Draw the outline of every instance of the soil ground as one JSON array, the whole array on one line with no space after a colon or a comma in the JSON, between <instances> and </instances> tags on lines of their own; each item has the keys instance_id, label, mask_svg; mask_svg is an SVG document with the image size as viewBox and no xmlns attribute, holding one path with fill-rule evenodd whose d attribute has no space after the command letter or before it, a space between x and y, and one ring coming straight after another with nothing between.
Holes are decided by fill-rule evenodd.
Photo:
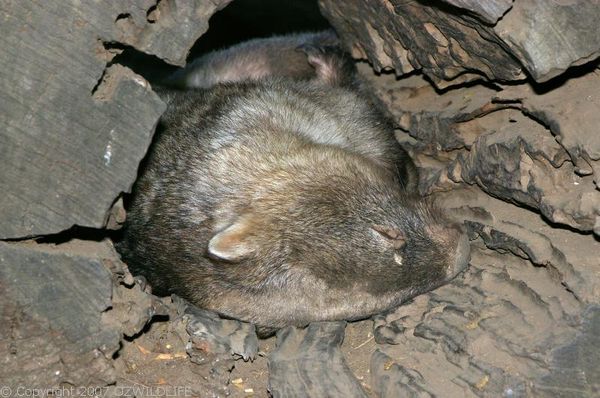
<instances>
[{"instance_id":1,"label":"soil ground","mask_svg":"<svg viewBox=\"0 0 600 398\"><path fill-rule=\"evenodd\" d=\"M206 379L205 369L190 361L185 350L185 342L178 332L176 324L170 321L156 321L138 337L130 341L125 341L116 361L118 376L117 386L134 386L152 388L162 387L177 394L180 390L181 395L202 396L209 395L215 389ZM259 351L260 355L253 361L237 360L231 375L229 389L230 397L268 397L268 355L275 347L276 337L260 340ZM348 324L342 349L348 365L366 390L370 392L369 360L375 348L372 330L372 321L366 320Z\"/></svg>"}]
</instances>

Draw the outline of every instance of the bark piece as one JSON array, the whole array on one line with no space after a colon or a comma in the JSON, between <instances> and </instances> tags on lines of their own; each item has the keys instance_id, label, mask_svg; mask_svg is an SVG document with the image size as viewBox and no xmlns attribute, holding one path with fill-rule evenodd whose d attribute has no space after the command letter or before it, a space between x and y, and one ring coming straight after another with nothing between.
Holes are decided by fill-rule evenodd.
<instances>
[{"instance_id":1,"label":"bark piece","mask_svg":"<svg viewBox=\"0 0 600 398\"><path fill-rule=\"evenodd\" d=\"M465 0L445 0L446 4L439 2L409 2L398 0L345 1L319 0L324 14L336 29L355 57L368 59L377 71L394 69L398 75L421 69L439 88L459 83L482 79L502 81L523 80L523 69L538 82L543 82L561 74L570 67L593 60L600 55L600 31L596 27L600 11L597 1L575 1L548 3L542 0L528 1L502 1L480 2Z\"/></svg>"},{"instance_id":2,"label":"bark piece","mask_svg":"<svg viewBox=\"0 0 600 398\"><path fill-rule=\"evenodd\" d=\"M511 104L499 103L492 103L492 98L497 94L497 90L480 85L466 88L458 88L442 93L437 92L422 76L416 75L401 79L397 79L392 75L375 76L370 68L361 65L360 72L363 77L369 80L375 92L385 105L395 121L398 127L407 132L418 141L418 151L433 155L441 150L446 151L470 147L478 134L464 134L459 127L462 123L490 113L496 110L507 108Z\"/></svg>"},{"instance_id":3,"label":"bark piece","mask_svg":"<svg viewBox=\"0 0 600 398\"><path fill-rule=\"evenodd\" d=\"M499 21L494 30L508 48L513 56L518 59L532 77L538 82L543 82L559 75L573 65L580 65L593 60L600 56L600 31L597 27L597 22L600 15L600 3L596 0L590 1L584 0L548 2L544 0L531 0L527 1L515 1L511 10Z\"/></svg>"},{"instance_id":4,"label":"bark piece","mask_svg":"<svg viewBox=\"0 0 600 398\"><path fill-rule=\"evenodd\" d=\"M102 320L102 313L110 307L112 286L111 275L104 265L102 258L71 253L45 245L0 242L0 293L2 304L1 340L0 355L5 366L2 368L10 373L0 378L9 386L31 386L56 387L65 382L74 385L103 385L114 382L115 376L111 356L118 350L121 334L118 328L108 327Z\"/></svg>"},{"instance_id":5,"label":"bark piece","mask_svg":"<svg viewBox=\"0 0 600 398\"><path fill-rule=\"evenodd\" d=\"M394 0L375 0L367 2L355 0L340 2L332 0L320 0L321 9L356 58L367 58L377 71L393 69L400 75L419 69L440 87L481 79L510 81L523 79L522 67L512 55L504 49L502 41L491 27L465 13L457 12L455 7L440 3L435 4Z\"/></svg>"},{"instance_id":6,"label":"bark piece","mask_svg":"<svg viewBox=\"0 0 600 398\"><path fill-rule=\"evenodd\" d=\"M513 7L513 0L495 0L482 2L475 0L443 0L446 2L454 6L470 11L483 21L494 25L505 13Z\"/></svg>"},{"instance_id":7,"label":"bark piece","mask_svg":"<svg viewBox=\"0 0 600 398\"><path fill-rule=\"evenodd\" d=\"M400 128L408 132L414 140L407 142L421 169L420 191L425 194L440 190L452 189L462 182L478 185L487 192L502 199L538 209L547 219L585 232L592 231L600 222L600 192L594 182L599 174L593 171L600 163L597 159L600 149L595 131L598 105L595 94L600 78L596 71L569 80L555 90L539 94L529 85L510 86L499 91L481 86L467 87L439 93L418 75L398 80L389 75L379 79L363 68L361 72L368 78Z\"/></svg>"},{"instance_id":8,"label":"bark piece","mask_svg":"<svg viewBox=\"0 0 600 398\"><path fill-rule=\"evenodd\" d=\"M597 127L600 122L600 98L598 94L600 87L600 71L596 69L581 76L569 78L559 87L553 90L545 92L538 92L530 85L507 87L494 98L496 102L511 102L517 107L532 117L541 121L556 136L560 143L570 155L580 175L593 175L596 186L600 189L600 136L597 132Z\"/></svg>"},{"instance_id":9,"label":"bark piece","mask_svg":"<svg viewBox=\"0 0 600 398\"><path fill-rule=\"evenodd\" d=\"M357 379L352 374L344 360L340 347L344 337L345 322L319 322L310 324L305 330L291 327L280 330L277 334L277 347L269 356L269 390L274 398L298 396L329 396L362 397L367 396Z\"/></svg>"},{"instance_id":10,"label":"bark piece","mask_svg":"<svg viewBox=\"0 0 600 398\"><path fill-rule=\"evenodd\" d=\"M206 310L199 308L176 296L173 296L173 300L177 308L179 314L187 319L187 330L192 339L193 343L199 346L207 347L207 352L218 354L225 354L228 356L236 356L245 360L254 359L258 350L258 339L256 334L254 325L241 321L229 319L222 319L216 314Z\"/></svg>"},{"instance_id":11,"label":"bark piece","mask_svg":"<svg viewBox=\"0 0 600 398\"><path fill-rule=\"evenodd\" d=\"M168 316L168 310L164 304L156 297L144 291L139 284L133 282L129 283L122 281L117 283L113 291L112 302L111 309L105 313L103 319L106 323L119 329L125 336L134 337L143 330L146 325L156 316Z\"/></svg>"},{"instance_id":12,"label":"bark piece","mask_svg":"<svg viewBox=\"0 0 600 398\"><path fill-rule=\"evenodd\" d=\"M406 330L402 324L402 319L397 319L391 322L387 321L384 316L380 315L373 316L374 326L373 334L376 343L381 344L398 344L398 337Z\"/></svg>"},{"instance_id":13,"label":"bark piece","mask_svg":"<svg viewBox=\"0 0 600 398\"><path fill-rule=\"evenodd\" d=\"M185 332L181 331L182 338L187 337L186 351L191 361L199 366L197 372L207 376L208 383L214 391L227 392L231 371L235 364L235 359L253 360L257 354L258 348L258 340L254 325L236 320L222 319L216 314L199 308L178 297L173 294L172 299L178 314L182 317L181 321L185 326Z\"/></svg>"},{"instance_id":14,"label":"bark piece","mask_svg":"<svg viewBox=\"0 0 600 398\"><path fill-rule=\"evenodd\" d=\"M466 221L473 235L481 238L487 247L504 253L508 252L531 261L535 265L547 268L552 277L556 278L574 294L576 298L584 303L592 303L600 297L600 287L596 285L597 275L595 275L596 260L592 254L600 249L600 243L591 235L574 234L569 230L554 228L543 221L537 213L522 208L518 208L508 203L486 195L476 189L468 189L438 194L438 203L458 218Z\"/></svg>"},{"instance_id":15,"label":"bark piece","mask_svg":"<svg viewBox=\"0 0 600 398\"><path fill-rule=\"evenodd\" d=\"M600 217L600 191L596 190L591 176L582 177L577 174L569 155L555 139L550 132L538 123L516 112L507 111L496 113L471 122L482 132L468 151L458 155L457 160L449 166L449 178L456 182L462 181L478 185L487 192L497 197L538 209L548 219L553 222L567 225L582 231L592 231L597 218Z\"/></svg>"},{"instance_id":16,"label":"bark piece","mask_svg":"<svg viewBox=\"0 0 600 398\"><path fill-rule=\"evenodd\" d=\"M381 398L394 397L418 397L420 398L433 397L434 395L427 391L424 385L422 376L417 372L405 368L396 362L390 357L377 349L372 355L370 367L373 391Z\"/></svg>"},{"instance_id":17,"label":"bark piece","mask_svg":"<svg viewBox=\"0 0 600 398\"><path fill-rule=\"evenodd\" d=\"M213 14L228 5L233 0L218 0L209 2L201 0L175 0L171 1L151 0L137 0L132 2L128 2L112 7L118 9L119 13L116 17L113 29L116 41L129 45L147 54L155 55L171 64L184 66L189 50L199 37L208 30L208 21Z\"/></svg>"}]
</instances>

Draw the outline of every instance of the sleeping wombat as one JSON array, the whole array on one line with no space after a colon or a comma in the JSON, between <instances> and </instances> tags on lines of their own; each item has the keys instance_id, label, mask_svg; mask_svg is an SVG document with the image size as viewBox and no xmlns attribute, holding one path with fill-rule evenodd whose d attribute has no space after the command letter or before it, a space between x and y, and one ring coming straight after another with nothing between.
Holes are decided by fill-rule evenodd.
<instances>
[{"instance_id":1,"label":"sleeping wombat","mask_svg":"<svg viewBox=\"0 0 600 398\"><path fill-rule=\"evenodd\" d=\"M197 305L230 317L252 322L265 330L323 320L360 319L381 311L447 282L468 264L469 242L458 226L450 224L428 202L400 188L398 178L409 161L394 140L388 124L370 102L353 89L325 77L339 72L327 59L338 52L324 47L310 49L317 72L314 79L275 77L219 85L206 89L167 94L169 105L143 171L136 184L123 237L117 248L134 273L144 274L159 294L176 293Z\"/></svg>"}]
</instances>

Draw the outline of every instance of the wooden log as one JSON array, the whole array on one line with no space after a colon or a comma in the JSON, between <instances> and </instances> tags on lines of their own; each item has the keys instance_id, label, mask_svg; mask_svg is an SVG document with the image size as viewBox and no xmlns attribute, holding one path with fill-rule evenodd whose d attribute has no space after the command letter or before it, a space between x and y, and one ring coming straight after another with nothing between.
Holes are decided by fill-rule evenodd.
<instances>
[{"instance_id":1,"label":"wooden log","mask_svg":"<svg viewBox=\"0 0 600 398\"><path fill-rule=\"evenodd\" d=\"M4 344L0 344L0 357L5 365L0 372L0 379L6 385L14 387L22 386L57 387L64 381L68 381L73 385L104 385L115 381L115 374L111 356L118 350L121 337L119 328L107 327L102 320L102 314L111 307L112 277L101 257L66 252L48 245L9 243L1 242L0 247L0 299L2 303L2 319L0 331Z\"/></svg>"},{"instance_id":2,"label":"wooden log","mask_svg":"<svg viewBox=\"0 0 600 398\"><path fill-rule=\"evenodd\" d=\"M597 188L600 177L600 140L595 132L600 116L596 110L600 105L596 93L600 88L600 75L596 70L567 80L554 90L539 93L530 83L493 89L481 85L457 88L440 93L419 75L398 80L391 76L376 77L363 67L361 71L371 82L401 129L407 132L413 139L413 151L422 170L420 189L423 194L454 188L459 183L476 184L493 196L536 209L551 222L565 225L586 232L596 231L600 221L600 192Z\"/></svg>"},{"instance_id":3,"label":"wooden log","mask_svg":"<svg viewBox=\"0 0 600 398\"><path fill-rule=\"evenodd\" d=\"M303 329L291 327L280 330L277 334L277 347L269 356L269 391L274 398L304 396L308 397L337 396L363 398L367 396L357 379L352 374L345 361L340 348L344 337L345 322L315 322Z\"/></svg>"},{"instance_id":4,"label":"wooden log","mask_svg":"<svg viewBox=\"0 0 600 398\"><path fill-rule=\"evenodd\" d=\"M0 5L3 16L0 34L0 123L4 126L0 134L0 156L3 166L0 172L0 183L4 191L0 213L0 238L14 238L59 232L76 225L100 228L105 224L108 210L119 194L129 190L136 176L137 165L146 152L156 123L165 106L145 81L131 71L121 67L105 68L117 50L109 49L119 45L129 45L179 65L183 64L188 50L207 27L208 17L231 0L217 2L189 1L158 2L139 0L127 2L26 2L11 0Z\"/></svg>"},{"instance_id":5,"label":"wooden log","mask_svg":"<svg viewBox=\"0 0 600 398\"><path fill-rule=\"evenodd\" d=\"M73 240L67 243L58 245L29 242L0 242L0 360L4 365L0 370L0 381L16 392L15 388L59 388L67 383L72 386L95 386L101 388L116 381L114 356L124 335L131 336L138 334L154 315L165 315L167 310L157 298L146 293L135 283L109 242Z\"/></svg>"}]
</instances>

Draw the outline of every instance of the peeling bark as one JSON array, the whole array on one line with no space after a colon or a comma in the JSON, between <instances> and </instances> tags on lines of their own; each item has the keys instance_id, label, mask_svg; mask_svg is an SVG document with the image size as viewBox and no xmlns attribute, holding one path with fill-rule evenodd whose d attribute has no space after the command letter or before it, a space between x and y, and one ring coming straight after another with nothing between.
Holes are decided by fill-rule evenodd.
<instances>
[{"instance_id":1,"label":"peeling bark","mask_svg":"<svg viewBox=\"0 0 600 398\"><path fill-rule=\"evenodd\" d=\"M320 0L321 9L357 58L365 58L378 70L395 69L398 76L416 69L422 71L440 88L465 82L482 79L502 81L523 80L525 71L538 82L543 82L561 74L570 67L591 61L600 56L600 30L596 28L600 10L596 1L547 2L542 0L526 1L492 1L448 0L444 3L428 1L375 0L366 2L355 0L340 2L332 0Z\"/></svg>"}]
</instances>

